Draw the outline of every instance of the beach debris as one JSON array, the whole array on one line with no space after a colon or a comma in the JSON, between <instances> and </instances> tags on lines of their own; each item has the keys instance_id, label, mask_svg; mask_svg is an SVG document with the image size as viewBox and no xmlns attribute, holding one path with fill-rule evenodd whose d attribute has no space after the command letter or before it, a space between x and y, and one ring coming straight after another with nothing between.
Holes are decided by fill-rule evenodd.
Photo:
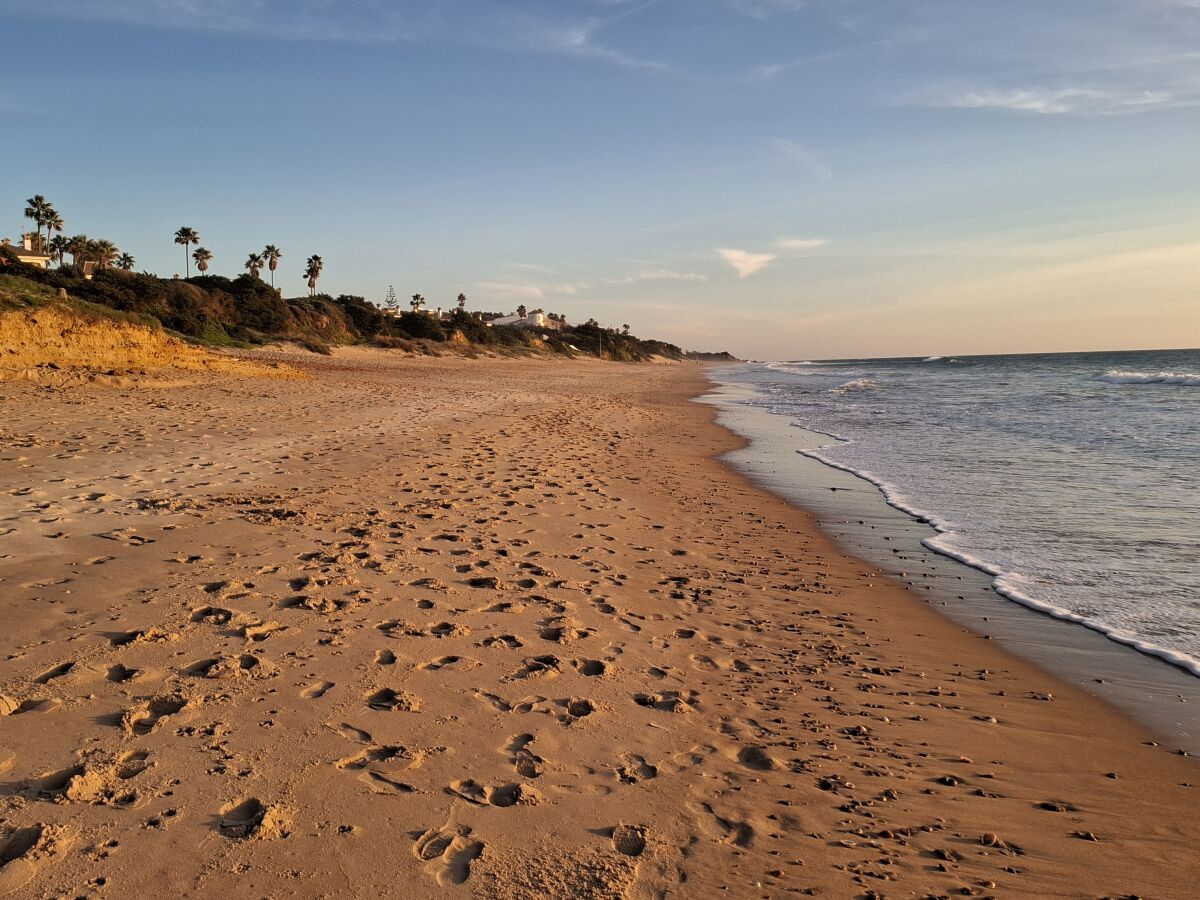
<instances>
[{"instance_id":1,"label":"beach debris","mask_svg":"<svg viewBox=\"0 0 1200 900\"><path fill-rule=\"evenodd\" d=\"M1076 807L1063 801L1050 800L1037 803L1036 807L1046 811L1057 812L1061 812L1076 811Z\"/></svg>"}]
</instances>

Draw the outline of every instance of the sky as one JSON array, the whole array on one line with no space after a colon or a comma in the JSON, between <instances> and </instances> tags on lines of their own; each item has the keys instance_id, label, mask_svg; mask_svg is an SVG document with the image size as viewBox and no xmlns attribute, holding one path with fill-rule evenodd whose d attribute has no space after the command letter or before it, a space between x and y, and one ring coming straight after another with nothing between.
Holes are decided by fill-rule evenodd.
<instances>
[{"instance_id":1,"label":"sky","mask_svg":"<svg viewBox=\"0 0 1200 900\"><path fill-rule=\"evenodd\" d=\"M250 253L271 242L284 250L278 281L288 295L304 295L303 261L314 252L326 259L320 289L382 301L389 285L447 308L465 291L473 308L509 312L521 303L697 348L770 359L1200 347L1200 0L265 0L40 0L5 10L0 40L0 236L20 234L25 198L44 193L66 220L66 233L108 238L137 258L137 268L168 276L184 269L174 230L193 226L214 255L211 272L235 275Z\"/></svg>"}]
</instances>

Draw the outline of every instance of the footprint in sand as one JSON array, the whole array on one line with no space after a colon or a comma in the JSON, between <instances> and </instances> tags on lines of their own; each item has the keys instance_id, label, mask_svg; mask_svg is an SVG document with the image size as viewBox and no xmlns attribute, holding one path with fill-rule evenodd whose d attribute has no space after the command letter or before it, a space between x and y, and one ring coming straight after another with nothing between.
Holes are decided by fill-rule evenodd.
<instances>
[{"instance_id":1,"label":"footprint in sand","mask_svg":"<svg viewBox=\"0 0 1200 900\"><path fill-rule=\"evenodd\" d=\"M712 826L721 842L741 847L752 847L755 835L755 830L748 822L725 817L717 813L709 803L703 801L698 809L706 817L706 821Z\"/></svg>"},{"instance_id":2,"label":"footprint in sand","mask_svg":"<svg viewBox=\"0 0 1200 900\"><path fill-rule=\"evenodd\" d=\"M626 784L635 784L640 781L654 779L658 774L658 767L648 763L643 756L632 753L623 753L620 758L621 763L616 769L619 780Z\"/></svg>"},{"instance_id":3,"label":"footprint in sand","mask_svg":"<svg viewBox=\"0 0 1200 900\"><path fill-rule=\"evenodd\" d=\"M274 668L253 654L243 654L236 657L228 657L210 658L198 661L190 665L183 670L187 675L211 679L265 678L274 674Z\"/></svg>"},{"instance_id":4,"label":"footprint in sand","mask_svg":"<svg viewBox=\"0 0 1200 900\"><path fill-rule=\"evenodd\" d=\"M512 649L522 648L523 644L515 635L500 635L489 637L480 642L479 646L491 648Z\"/></svg>"},{"instance_id":5,"label":"footprint in sand","mask_svg":"<svg viewBox=\"0 0 1200 900\"><path fill-rule=\"evenodd\" d=\"M268 621L244 626L241 631L246 640L257 643L267 640L278 631L285 630L286 626L274 621Z\"/></svg>"},{"instance_id":6,"label":"footprint in sand","mask_svg":"<svg viewBox=\"0 0 1200 900\"><path fill-rule=\"evenodd\" d=\"M154 542L154 540L133 533L134 529L120 529L96 535L96 536L122 543L131 546L140 546Z\"/></svg>"},{"instance_id":7,"label":"footprint in sand","mask_svg":"<svg viewBox=\"0 0 1200 900\"><path fill-rule=\"evenodd\" d=\"M331 689L335 686L335 682L321 681L313 684L302 690L300 696L304 699L318 699L322 697Z\"/></svg>"},{"instance_id":8,"label":"footprint in sand","mask_svg":"<svg viewBox=\"0 0 1200 900\"><path fill-rule=\"evenodd\" d=\"M72 842L70 832L60 826L37 824L24 828L9 828L0 833L0 897L16 893L32 879L39 868L53 860L67 850Z\"/></svg>"},{"instance_id":9,"label":"footprint in sand","mask_svg":"<svg viewBox=\"0 0 1200 900\"><path fill-rule=\"evenodd\" d=\"M106 676L109 681L117 683L123 683L135 679L141 672L141 670L127 667L122 664L116 664L108 668Z\"/></svg>"},{"instance_id":10,"label":"footprint in sand","mask_svg":"<svg viewBox=\"0 0 1200 900\"><path fill-rule=\"evenodd\" d=\"M211 606L201 606L192 611L191 620L194 623L204 623L214 625L224 625L229 623L233 617L233 611L224 608Z\"/></svg>"},{"instance_id":11,"label":"footprint in sand","mask_svg":"<svg viewBox=\"0 0 1200 900\"><path fill-rule=\"evenodd\" d=\"M698 705L698 695L694 690L685 692L669 691L651 694L643 693L637 693L633 695L634 702L641 706L658 710L663 712L680 713L688 712Z\"/></svg>"},{"instance_id":12,"label":"footprint in sand","mask_svg":"<svg viewBox=\"0 0 1200 900\"><path fill-rule=\"evenodd\" d=\"M67 674L76 664L72 661L61 664L45 672L34 679L37 684L43 684Z\"/></svg>"},{"instance_id":13,"label":"footprint in sand","mask_svg":"<svg viewBox=\"0 0 1200 900\"><path fill-rule=\"evenodd\" d=\"M189 699L183 695L175 694L154 697L128 710L122 715L121 724L126 733L132 735L146 735L158 728L166 718L183 710L190 704Z\"/></svg>"},{"instance_id":14,"label":"footprint in sand","mask_svg":"<svg viewBox=\"0 0 1200 900\"><path fill-rule=\"evenodd\" d=\"M405 795L423 792L411 784L393 778L376 771L367 769L358 776L360 781L364 782L372 793L386 795Z\"/></svg>"},{"instance_id":15,"label":"footprint in sand","mask_svg":"<svg viewBox=\"0 0 1200 900\"><path fill-rule=\"evenodd\" d=\"M624 855L633 857L640 856L646 847L646 829L642 826L633 826L622 824L612 828L611 840L613 848L618 852Z\"/></svg>"},{"instance_id":16,"label":"footprint in sand","mask_svg":"<svg viewBox=\"0 0 1200 900\"><path fill-rule=\"evenodd\" d=\"M526 778L538 778L542 773L543 759L530 750L529 746L535 739L534 735L526 733L512 736L501 751L510 754L510 761L519 775Z\"/></svg>"},{"instance_id":17,"label":"footprint in sand","mask_svg":"<svg viewBox=\"0 0 1200 900\"><path fill-rule=\"evenodd\" d=\"M253 838L266 839L287 837L290 832L287 816L281 808L266 805L256 798L250 798L243 801L228 804L221 809L218 815L217 830L226 837L232 839L242 839Z\"/></svg>"},{"instance_id":18,"label":"footprint in sand","mask_svg":"<svg viewBox=\"0 0 1200 900\"><path fill-rule=\"evenodd\" d=\"M330 727L343 737L349 740L369 744L374 742L371 734L348 723L342 723L337 726L327 723L327 727Z\"/></svg>"},{"instance_id":19,"label":"footprint in sand","mask_svg":"<svg viewBox=\"0 0 1200 900\"><path fill-rule=\"evenodd\" d=\"M388 688L384 688L369 694L365 699L369 708L382 711L395 711L416 712L421 709L422 701L414 695L405 691L398 691Z\"/></svg>"},{"instance_id":20,"label":"footprint in sand","mask_svg":"<svg viewBox=\"0 0 1200 900\"><path fill-rule=\"evenodd\" d=\"M484 849L483 842L470 840L471 829L466 826L448 824L440 828L431 828L417 835L413 848L413 854L420 860L426 863L426 871L442 886L462 885L470 876L470 862L480 857Z\"/></svg>"},{"instance_id":21,"label":"footprint in sand","mask_svg":"<svg viewBox=\"0 0 1200 900\"><path fill-rule=\"evenodd\" d=\"M577 659L572 662L573 666L579 674L590 677L603 676L607 670L607 664L603 661L591 659Z\"/></svg>"},{"instance_id":22,"label":"footprint in sand","mask_svg":"<svg viewBox=\"0 0 1200 900\"><path fill-rule=\"evenodd\" d=\"M167 643L176 641L181 637L179 633L152 627L143 629L136 629L125 632L110 634L110 644L115 647L122 647L136 644L155 643Z\"/></svg>"},{"instance_id":23,"label":"footprint in sand","mask_svg":"<svg viewBox=\"0 0 1200 900\"><path fill-rule=\"evenodd\" d=\"M465 671L479 667L481 663L470 658L451 655L438 658L418 665L418 669L429 671L439 671L445 669L451 669L461 671Z\"/></svg>"},{"instance_id":24,"label":"footprint in sand","mask_svg":"<svg viewBox=\"0 0 1200 900\"><path fill-rule=\"evenodd\" d=\"M513 783L496 786L482 785L472 779L451 782L446 792L476 805L489 805L501 808L506 808L518 805L535 805L542 799L531 786Z\"/></svg>"},{"instance_id":25,"label":"footprint in sand","mask_svg":"<svg viewBox=\"0 0 1200 900\"><path fill-rule=\"evenodd\" d=\"M532 678L555 678L561 673L561 662L558 657L551 655L541 655L524 659L524 666L515 673L505 677L505 681Z\"/></svg>"},{"instance_id":26,"label":"footprint in sand","mask_svg":"<svg viewBox=\"0 0 1200 900\"><path fill-rule=\"evenodd\" d=\"M29 791L35 797L56 802L78 802L127 808L141 805L144 799L135 788L127 784L152 766L149 751L139 750L126 752L114 758L92 755L84 762L59 771L44 774L29 781Z\"/></svg>"}]
</instances>

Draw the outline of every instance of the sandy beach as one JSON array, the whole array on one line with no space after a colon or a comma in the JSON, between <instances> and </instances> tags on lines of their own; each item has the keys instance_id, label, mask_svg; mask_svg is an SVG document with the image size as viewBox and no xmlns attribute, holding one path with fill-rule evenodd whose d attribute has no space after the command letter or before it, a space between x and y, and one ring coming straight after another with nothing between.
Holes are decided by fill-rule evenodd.
<instances>
[{"instance_id":1,"label":"sandy beach","mask_svg":"<svg viewBox=\"0 0 1200 900\"><path fill-rule=\"evenodd\" d=\"M187 372L185 387L0 385L0 607L4 623L0 669L0 894L21 897L626 897L1193 896L1200 879L1200 767L1142 726L946 618L825 539L807 514L756 488L715 458L739 440L713 423L714 410L690 401L707 389L703 366L449 358L416 360L353 349L297 361L307 381Z\"/></svg>"}]
</instances>

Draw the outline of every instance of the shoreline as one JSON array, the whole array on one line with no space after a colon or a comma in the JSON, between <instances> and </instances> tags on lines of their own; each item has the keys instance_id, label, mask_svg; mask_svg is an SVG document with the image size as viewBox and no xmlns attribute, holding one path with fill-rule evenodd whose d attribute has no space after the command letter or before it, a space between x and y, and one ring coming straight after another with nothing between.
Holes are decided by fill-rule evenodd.
<instances>
[{"instance_id":1,"label":"shoreline","mask_svg":"<svg viewBox=\"0 0 1200 900\"><path fill-rule=\"evenodd\" d=\"M8 651L0 661L0 689L16 706L5 722L1 824L54 838L28 863L26 895L78 894L102 877L107 890L128 893L151 880L165 890L198 897L401 892L414 897L860 896L871 892L1186 896L1200 871L1190 845L1198 827L1196 762L1148 744L1144 727L963 628L837 547L811 514L758 487L719 458L743 442L695 399L707 384L703 367L460 359L396 360L383 355L308 365L304 384L212 378L174 390L112 391L0 385L10 432L0 471L15 488L0 499Z\"/></svg>"},{"instance_id":2,"label":"shoreline","mask_svg":"<svg viewBox=\"0 0 1200 900\"><path fill-rule=\"evenodd\" d=\"M759 447L732 453L731 465L764 489L813 512L821 527L843 548L920 592L944 614L981 635L997 638L1006 648L1060 678L1106 701L1193 755L1200 755L1200 711L1200 683L1191 666L1166 657L1172 653L1155 647L1153 652L1073 617L1054 614L1038 601L1026 602L995 583L996 573L936 544L944 530L933 515L895 501L885 486L871 476L822 458L820 448L842 438L794 425L791 418L739 403L742 383L712 380L712 390L699 401L718 408L732 430Z\"/></svg>"}]
</instances>

